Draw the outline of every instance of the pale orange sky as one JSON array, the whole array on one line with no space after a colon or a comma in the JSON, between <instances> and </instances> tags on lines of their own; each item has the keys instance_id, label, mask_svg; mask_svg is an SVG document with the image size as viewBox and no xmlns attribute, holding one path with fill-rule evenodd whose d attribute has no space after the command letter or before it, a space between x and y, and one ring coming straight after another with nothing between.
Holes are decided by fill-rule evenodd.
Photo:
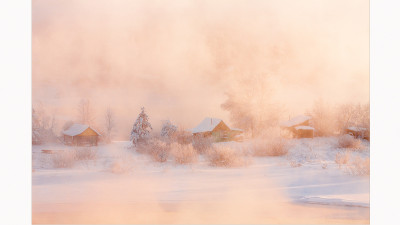
<instances>
[{"instance_id":1,"label":"pale orange sky","mask_svg":"<svg viewBox=\"0 0 400 225\"><path fill-rule=\"evenodd\" d=\"M268 85L272 98L286 107L285 115L299 114L310 108L315 100L322 99L332 103L356 102L365 103L369 101L369 0L339 0L211 1L186 1L78 0L32 0L33 29L32 40L32 85L33 105L41 101L51 113L55 113L61 122L67 118L76 119L76 106L81 98L89 98L96 109L96 117L100 126L107 105L115 111L120 136L128 135L141 106L145 106L156 129L161 120L168 119L187 128L194 126L207 116L219 117L229 122L229 114L219 106L226 100L225 91L246 92L240 82L242 78L258 74L269 76Z\"/></svg>"}]
</instances>

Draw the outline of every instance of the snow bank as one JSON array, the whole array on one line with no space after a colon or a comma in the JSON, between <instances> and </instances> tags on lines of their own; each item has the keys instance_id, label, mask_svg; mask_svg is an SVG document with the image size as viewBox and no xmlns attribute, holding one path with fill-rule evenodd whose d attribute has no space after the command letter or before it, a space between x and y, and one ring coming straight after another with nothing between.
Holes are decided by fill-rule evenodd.
<instances>
[{"instance_id":1,"label":"snow bank","mask_svg":"<svg viewBox=\"0 0 400 225\"><path fill-rule=\"evenodd\" d=\"M298 199L298 202L306 203L311 204L317 204L326 205L341 206L362 207L364 207L369 208L370 206L369 198L369 194L362 194L360 195L354 194L352 195L333 195L311 196L305 196Z\"/></svg>"}]
</instances>

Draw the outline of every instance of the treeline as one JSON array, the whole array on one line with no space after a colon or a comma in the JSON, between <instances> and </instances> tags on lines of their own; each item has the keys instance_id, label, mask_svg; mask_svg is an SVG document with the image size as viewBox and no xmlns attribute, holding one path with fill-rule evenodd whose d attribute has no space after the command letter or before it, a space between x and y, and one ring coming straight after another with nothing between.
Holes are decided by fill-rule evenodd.
<instances>
[{"instance_id":1,"label":"treeline","mask_svg":"<svg viewBox=\"0 0 400 225\"><path fill-rule=\"evenodd\" d=\"M102 118L102 123L98 124L95 122L97 116L91 104L90 100L86 99L81 99L77 104L76 109L75 120L64 121L62 125L57 123L57 114L46 111L44 106L40 103L32 106L32 144L58 143L62 143L62 132L66 130L75 123L86 124L94 128L101 133L100 140L107 143L110 143L116 130L115 116L113 110L109 107L106 108Z\"/></svg>"},{"instance_id":2,"label":"treeline","mask_svg":"<svg viewBox=\"0 0 400 225\"><path fill-rule=\"evenodd\" d=\"M235 127L245 130L248 135L252 137L274 135L278 130L280 122L289 119L282 116L285 111L285 106L271 102L270 104L260 103L264 108L257 109L257 104L262 101L250 101L248 98L244 103L242 97L238 97L234 95L228 95L228 99L221 105L222 108L230 113L230 118L233 125ZM312 125L315 129L315 136L330 136L344 133L346 128L353 126L366 128L369 132L370 126L370 104L356 104L352 103L344 104L331 104L327 103L322 100L315 101L311 109L307 110L304 114L312 117Z\"/></svg>"},{"instance_id":3,"label":"treeline","mask_svg":"<svg viewBox=\"0 0 400 225\"><path fill-rule=\"evenodd\" d=\"M337 134L344 134L347 127L359 127L366 128L369 132L370 128L370 104L345 104L331 105L320 100L315 102L313 108L309 113L312 117L313 126L316 130L315 134L318 136L329 136Z\"/></svg>"}]
</instances>

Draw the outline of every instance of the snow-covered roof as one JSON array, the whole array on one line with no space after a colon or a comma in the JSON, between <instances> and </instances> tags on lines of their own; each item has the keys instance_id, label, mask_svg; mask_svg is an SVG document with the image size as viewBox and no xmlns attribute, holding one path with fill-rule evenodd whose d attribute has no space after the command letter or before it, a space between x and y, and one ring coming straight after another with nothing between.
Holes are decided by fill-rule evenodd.
<instances>
[{"instance_id":1,"label":"snow-covered roof","mask_svg":"<svg viewBox=\"0 0 400 225\"><path fill-rule=\"evenodd\" d=\"M305 122L306 121L311 119L313 117L309 116L301 115L296 117L295 117L287 121L281 122L281 124L280 125L284 127L292 127Z\"/></svg>"},{"instance_id":2,"label":"snow-covered roof","mask_svg":"<svg viewBox=\"0 0 400 225\"><path fill-rule=\"evenodd\" d=\"M209 118L207 117L198 125L194 128L190 130L193 133L209 132L213 130L222 120L217 118Z\"/></svg>"},{"instance_id":3,"label":"snow-covered roof","mask_svg":"<svg viewBox=\"0 0 400 225\"><path fill-rule=\"evenodd\" d=\"M80 134L84 132L85 130L89 128L89 125L81 124L72 124L67 130L63 131L63 134L70 136L75 136ZM100 135L97 131L90 127L91 129L99 135Z\"/></svg>"},{"instance_id":4,"label":"snow-covered roof","mask_svg":"<svg viewBox=\"0 0 400 225\"><path fill-rule=\"evenodd\" d=\"M243 130L238 128L231 128L232 131L238 131L243 132Z\"/></svg>"},{"instance_id":5,"label":"snow-covered roof","mask_svg":"<svg viewBox=\"0 0 400 225\"><path fill-rule=\"evenodd\" d=\"M349 127L346 129L357 132L361 131L365 131L368 129L361 127Z\"/></svg>"},{"instance_id":6,"label":"snow-covered roof","mask_svg":"<svg viewBox=\"0 0 400 225\"><path fill-rule=\"evenodd\" d=\"M314 128L309 126L296 126L295 129L298 130L314 130Z\"/></svg>"}]
</instances>

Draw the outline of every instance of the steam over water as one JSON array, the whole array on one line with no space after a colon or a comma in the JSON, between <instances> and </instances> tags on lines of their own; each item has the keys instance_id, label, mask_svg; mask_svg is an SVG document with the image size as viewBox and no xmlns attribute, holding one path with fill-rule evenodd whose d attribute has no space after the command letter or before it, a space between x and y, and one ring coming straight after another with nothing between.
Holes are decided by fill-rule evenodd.
<instances>
[{"instance_id":1,"label":"steam over water","mask_svg":"<svg viewBox=\"0 0 400 225\"><path fill-rule=\"evenodd\" d=\"M227 99L226 93L235 93L239 96L244 96L251 90L257 89L256 84L264 91L270 102L284 105L284 117L302 113L310 107L314 101L321 98L331 103L369 102L369 2L362 0L346 1L342 0L330 1L313 0L239 1L188 1L76 0L34 0L32 4L33 22L32 57L33 61L32 92L34 106L42 104L49 115L55 115L59 129L68 120L76 120L78 103L83 98L89 99L94 110L97 126L101 126L105 111L108 106L114 110L118 129L117 139L126 139L141 106L145 106L154 128L159 129L162 120L169 119L186 128L192 128L206 116L219 117L229 122L229 114L219 106Z\"/></svg>"}]
</instances>

